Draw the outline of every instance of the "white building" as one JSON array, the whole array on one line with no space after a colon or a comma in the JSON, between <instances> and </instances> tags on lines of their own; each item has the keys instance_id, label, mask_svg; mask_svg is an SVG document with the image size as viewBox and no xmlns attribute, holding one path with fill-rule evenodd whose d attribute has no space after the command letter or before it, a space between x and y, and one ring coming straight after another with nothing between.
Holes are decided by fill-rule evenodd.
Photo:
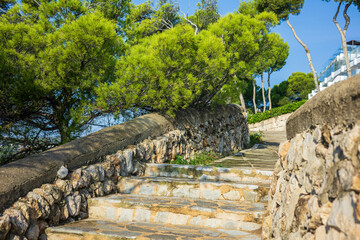
<instances>
[{"instance_id":1,"label":"white building","mask_svg":"<svg viewBox=\"0 0 360 240\"><path fill-rule=\"evenodd\" d=\"M320 91L333 84L340 81L347 79L347 72L344 55L342 48L341 48L331 57L326 65L318 78L319 82ZM350 66L352 71L352 76L360 73L360 42L352 40L352 41L347 42L348 53L350 62ZM315 88L308 96L309 99L316 95L317 91Z\"/></svg>"}]
</instances>

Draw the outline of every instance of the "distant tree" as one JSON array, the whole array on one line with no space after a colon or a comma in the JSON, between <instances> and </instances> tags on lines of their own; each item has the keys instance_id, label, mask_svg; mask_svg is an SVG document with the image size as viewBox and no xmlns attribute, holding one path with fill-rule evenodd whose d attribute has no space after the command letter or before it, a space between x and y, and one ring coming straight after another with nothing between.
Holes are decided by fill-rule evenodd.
<instances>
[{"instance_id":1,"label":"distant tree","mask_svg":"<svg viewBox=\"0 0 360 240\"><path fill-rule=\"evenodd\" d=\"M311 92L314 87L314 82L312 81L313 77L311 73L306 74L302 72L294 72L287 80L288 84L287 91L287 97L289 97L292 101L296 100L297 101L301 100L306 99L308 98L308 94Z\"/></svg>"},{"instance_id":2,"label":"distant tree","mask_svg":"<svg viewBox=\"0 0 360 240\"><path fill-rule=\"evenodd\" d=\"M289 17L290 14L295 15L299 14L304 3L304 0L255 0L257 8L259 12L268 11L274 12L278 17L279 22L285 20L288 25L291 29L294 35L297 40L303 47L306 52L310 68L313 74L314 82L317 90L320 91L318 83L317 76L312 60L309 48L307 46L299 37L295 31L294 27L290 24Z\"/></svg>"},{"instance_id":3,"label":"distant tree","mask_svg":"<svg viewBox=\"0 0 360 240\"><path fill-rule=\"evenodd\" d=\"M286 81L284 81L279 84L274 86L272 89L271 102L272 100L273 107L278 107L286 104L284 104L284 102L288 102L290 101L287 95L288 84L290 84Z\"/></svg>"},{"instance_id":4,"label":"distant tree","mask_svg":"<svg viewBox=\"0 0 360 240\"><path fill-rule=\"evenodd\" d=\"M264 80L264 72L268 72L268 83L270 89L270 80L271 73L278 70L282 68L288 55L288 46L286 50L287 44L283 40L278 34L271 33L264 36L264 41L261 42L265 46L263 51L256 64L256 74L261 78L262 87L263 111L265 111L267 106L266 102ZM252 1L245 1L241 2L238 11L240 13L253 17L259 14L256 3ZM257 112L256 101L256 84L257 83L253 82L253 101L254 111ZM271 89L268 90L269 97L268 95L270 110L271 108L271 98L270 100ZM272 25L272 24L267 25L268 31ZM287 51L287 55L285 54Z\"/></svg>"},{"instance_id":5,"label":"distant tree","mask_svg":"<svg viewBox=\"0 0 360 240\"><path fill-rule=\"evenodd\" d=\"M264 46L264 50L260 56L255 64L256 68L256 72L255 70L256 75L260 77L261 83L263 106L263 111L266 111L266 106L267 106L265 94L264 73L268 71L275 64L276 60L279 56L277 56L278 52L276 52L276 45L278 45L280 40L278 34L272 33L265 35L262 44ZM255 95L256 88L255 83L253 83L253 92ZM254 105L255 108L255 99L253 99Z\"/></svg>"},{"instance_id":6,"label":"distant tree","mask_svg":"<svg viewBox=\"0 0 360 240\"><path fill-rule=\"evenodd\" d=\"M338 7L335 14L333 18L333 21L340 34L341 38L342 47L344 55L346 65L347 69L347 73L348 77L351 77L351 70L349 57L347 47L347 42L346 38L347 30L350 24L350 18L347 12L349 8L352 4L355 5L360 11L360 0L334 0L335 2L339 2ZM339 13L341 7L344 2L345 6L343 11L343 15L345 19L345 25L343 29L342 30L337 20L337 17ZM328 2L331 0L324 0Z\"/></svg>"},{"instance_id":7,"label":"distant tree","mask_svg":"<svg viewBox=\"0 0 360 240\"><path fill-rule=\"evenodd\" d=\"M272 59L269 59L269 63L270 61L271 63L270 67L265 71L268 73L268 92L269 110L272 109L271 92L270 78L272 73L278 71L283 68L283 67L286 63L286 60L289 54L289 47L287 43L277 34L274 34L270 36L274 38L273 42L274 42L270 51L273 54L271 55Z\"/></svg>"},{"instance_id":8,"label":"distant tree","mask_svg":"<svg viewBox=\"0 0 360 240\"><path fill-rule=\"evenodd\" d=\"M263 52L267 51L271 46L267 43L267 39L266 37L269 33L269 26L274 26L276 23L276 18L274 14L265 12L254 16L236 13L227 15L214 24L209 27L209 31L215 33L217 37L221 38L225 45L225 48L230 60L230 70L228 73L228 79L236 79L235 76L239 79L247 79L252 80L253 78L249 77L257 72L259 65L260 59L263 59ZM226 84L228 84L225 78L224 85L219 86L219 90ZM238 92L236 96L239 96L240 92Z\"/></svg>"}]
</instances>

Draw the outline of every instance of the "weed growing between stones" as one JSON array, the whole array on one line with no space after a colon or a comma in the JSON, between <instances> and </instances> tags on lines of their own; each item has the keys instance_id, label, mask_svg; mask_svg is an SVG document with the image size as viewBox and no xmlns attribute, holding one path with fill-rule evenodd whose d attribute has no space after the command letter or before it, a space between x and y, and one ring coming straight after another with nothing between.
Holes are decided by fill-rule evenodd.
<instances>
[{"instance_id":1,"label":"weed growing between stones","mask_svg":"<svg viewBox=\"0 0 360 240\"><path fill-rule=\"evenodd\" d=\"M215 153L211 151L212 152L203 152L195 155L195 157L189 160L186 160L184 157L180 156L176 156L175 159L170 162L171 164L188 165L193 165L208 166L212 166L223 167L220 165L211 164L216 160L224 157L224 156L218 153Z\"/></svg>"}]
</instances>

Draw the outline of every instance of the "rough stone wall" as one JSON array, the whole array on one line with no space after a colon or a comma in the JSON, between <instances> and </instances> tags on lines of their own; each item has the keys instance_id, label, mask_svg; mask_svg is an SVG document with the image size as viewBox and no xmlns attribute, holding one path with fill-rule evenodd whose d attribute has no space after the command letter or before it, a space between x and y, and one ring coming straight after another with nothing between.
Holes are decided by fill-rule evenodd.
<instances>
[{"instance_id":1,"label":"rough stone wall","mask_svg":"<svg viewBox=\"0 0 360 240\"><path fill-rule=\"evenodd\" d=\"M150 137L140 142L135 142L124 149L119 149L116 153L103 156L104 162L90 165L85 165L72 171L63 166L57 171L56 179L33 189L0 214L0 239L47 239L44 233L45 227L88 217L88 207L87 200L92 197L101 196L118 192L117 185L118 179L123 176L140 175L144 173L147 162L163 163L175 158L176 154L189 158L197 152L204 151L219 151L225 153L243 148L249 139L246 120L238 106L234 105L229 105L225 107L219 107L213 111L207 110L198 111L192 110L179 113L172 123L177 129L157 137Z\"/></svg>"},{"instance_id":2,"label":"rough stone wall","mask_svg":"<svg viewBox=\"0 0 360 240\"><path fill-rule=\"evenodd\" d=\"M318 94L292 115L287 121L287 131L288 141L280 145L279 150L280 157L274 172L274 177L269 194L269 203L268 207L269 215L264 221L263 230L263 239L360 239L360 76L356 76L350 79L335 85Z\"/></svg>"},{"instance_id":3,"label":"rough stone wall","mask_svg":"<svg viewBox=\"0 0 360 240\"><path fill-rule=\"evenodd\" d=\"M271 118L257 123L249 124L249 130L252 131L285 131L286 129L286 122L291 113L287 114L286 114Z\"/></svg>"}]
</instances>

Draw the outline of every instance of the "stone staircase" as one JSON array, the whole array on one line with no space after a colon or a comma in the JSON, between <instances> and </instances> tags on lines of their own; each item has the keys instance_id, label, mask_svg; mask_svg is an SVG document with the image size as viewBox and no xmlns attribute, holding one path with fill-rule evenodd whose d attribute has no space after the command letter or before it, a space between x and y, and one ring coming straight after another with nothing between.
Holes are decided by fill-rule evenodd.
<instances>
[{"instance_id":1,"label":"stone staircase","mask_svg":"<svg viewBox=\"0 0 360 240\"><path fill-rule=\"evenodd\" d=\"M265 213L269 185L272 171L236 168L226 168L163 164L148 164L144 177L126 177L119 179L118 184L121 193L88 200L89 218L60 226L48 228L46 232L49 239L69 240L82 239L175 239L260 239L262 218Z\"/></svg>"}]
</instances>

